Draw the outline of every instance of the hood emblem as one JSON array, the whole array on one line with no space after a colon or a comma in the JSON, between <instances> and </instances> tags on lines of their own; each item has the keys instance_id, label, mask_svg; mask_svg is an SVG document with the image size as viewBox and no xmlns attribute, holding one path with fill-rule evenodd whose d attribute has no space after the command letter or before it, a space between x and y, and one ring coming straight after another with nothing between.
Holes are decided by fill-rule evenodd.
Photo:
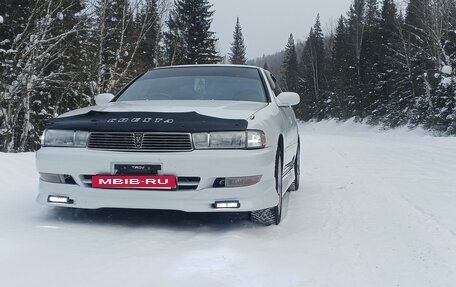
<instances>
[{"instance_id":1,"label":"hood emblem","mask_svg":"<svg viewBox=\"0 0 456 287\"><path fill-rule=\"evenodd\" d=\"M146 123L165 124L173 124L175 121L175 119L169 118L109 118L106 123Z\"/></svg>"},{"instance_id":2,"label":"hood emblem","mask_svg":"<svg viewBox=\"0 0 456 287\"><path fill-rule=\"evenodd\" d=\"M140 133L135 133L134 135L134 139L135 147L136 149L140 149L142 146L142 145L144 134Z\"/></svg>"}]
</instances>

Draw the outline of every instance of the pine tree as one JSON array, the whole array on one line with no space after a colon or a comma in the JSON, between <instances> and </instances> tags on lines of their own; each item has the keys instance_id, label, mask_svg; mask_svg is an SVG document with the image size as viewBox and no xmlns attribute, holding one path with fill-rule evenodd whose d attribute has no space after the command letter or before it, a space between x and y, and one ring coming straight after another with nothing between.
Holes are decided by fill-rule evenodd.
<instances>
[{"instance_id":1,"label":"pine tree","mask_svg":"<svg viewBox=\"0 0 456 287\"><path fill-rule=\"evenodd\" d=\"M172 65L189 64L213 64L219 62L221 58L219 56L215 46L218 39L215 37L215 33L210 30L212 19L214 12L211 5L208 0L175 0L174 7L167 23L168 27L168 31L165 35L165 41L167 54L168 64Z\"/></svg>"},{"instance_id":2,"label":"pine tree","mask_svg":"<svg viewBox=\"0 0 456 287\"><path fill-rule=\"evenodd\" d=\"M237 20L233 34L233 41L231 44L231 50L230 57L229 59L231 64L238 64L243 65L247 62L246 55L246 47L244 43L244 38L242 33L242 29L240 23L239 18L238 16Z\"/></svg>"},{"instance_id":3,"label":"pine tree","mask_svg":"<svg viewBox=\"0 0 456 287\"><path fill-rule=\"evenodd\" d=\"M185 38L184 40L183 31L185 26L176 10L172 10L169 14L167 21L166 20L167 31L164 32L164 43L162 61L165 65L179 65L185 63L186 47Z\"/></svg>"},{"instance_id":4,"label":"pine tree","mask_svg":"<svg viewBox=\"0 0 456 287\"><path fill-rule=\"evenodd\" d=\"M283 85L284 89L288 91L292 91L296 92L298 89L298 64L296 48L294 39L292 34L290 34L285 50L282 68L283 68Z\"/></svg>"},{"instance_id":5,"label":"pine tree","mask_svg":"<svg viewBox=\"0 0 456 287\"><path fill-rule=\"evenodd\" d=\"M327 105L329 102L329 95L327 89L327 84L325 74L325 70L326 66L325 61L325 53L324 38L321 27L320 18L318 14L317 20L314 26L311 30L301 57L301 61L299 71L299 78L300 80L298 90L302 97L302 102L297 108L297 113L298 117L305 119L315 118L320 120L326 117L327 111Z\"/></svg>"},{"instance_id":6,"label":"pine tree","mask_svg":"<svg viewBox=\"0 0 456 287\"><path fill-rule=\"evenodd\" d=\"M378 111L374 105L381 97L378 87L379 62L382 57L379 46L382 45L380 34L380 13L378 7L378 0L367 0L366 11L365 30L361 49L360 72L361 85L360 86L361 91L360 100L360 111L359 116L363 118L369 118L371 123L377 124L379 120Z\"/></svg>"},{"instance_id":7,"label":"pine tree","mask_svg":"<svg viewBox=\"0 0 456 287\"><path fill-rule=\"evenodd\" d=\"M450 79L448 79L451 75L451 81L452 91L455 96L456 94L456 3L452 2L452 4L449 9L450 13L450 24L449 28L446 33L447 40L445 46L445 54L448 55L449 63L447 67L447 70L450 71L449 67L451 67L451 73L446 79L448 83ZM456 135L456 104L454 104L452 114L447 118L450 122L447 132L451 134Z\"/></svg>"},{"instance_id":8,"label":"pine tree","mask_svg":"<svg viewBox=\"0 0 456 287\"><path fill-rule=\"evenodd\" d=\"M350 8L348 15L348 23L347 30L348 28L351 49L348 51L350 58L349 65L350 69L349 74L351 78L348 94L350 98L349 102L354 115L358 117L362 116L363 103L362 82L361 58L365 34L365 27L366 5L365 0L354 0L353 4Z\"/></svg>"},{"instance_id":9,"label":"pine tree","mask_svg":"<svg viewBox=\"0 0 456 287\"><path fill-rule=\"evenodd\" d=\"M430 16L431 0L410 0L406 10L406 14L404 28L404 35L408 56L409 54L409 68L410 80L413 87L414 105L411 120L413 125L423 124L429 128L431 127L430 118L432 114L432 81L434 85L438 82L434 82L433 75L428 71L436 70L432 61L432 57L427 50L430 46L429 32L429 26L432 25Z\"/></svg>"},{"instance_id":10,"label":"pine tree","mask_svg":"<svg viewBox=\"0 0 456 287\"><path fill-rule=\"evenodd\" d=\"M426 81L432 85L430 104L430 113L426 125L431 128L437 131L454 133L454 126L456 102L456 78L455 74L456 62L456 21L454 17L456 16L456 2L448 0L431 2L429 22L425 27L430 27L426 33L430 35L428 44L431 48L430 54L432 59L438 58L434 63L434 69L429 71L432 76L432 80Z\"/></svg>"},{"instance_id":11,"label":"pine tree","mask_svg":"<svg viewBox=\"0 0 456 287\"><path fill-rule=\"evenodd\" d=\"M398 17L397 8L393 0L383 0L380 28L381 44L381 57L379 61L380 71L379 70L380 85L379 89L380 93L380 98L375 104L378 115L384 116L384 123L388 126L395 127L408 123L408 116L412 97L409 84L407 77L406 62L404 56L403 46L400 38L398 26L400 22Z\"/></svg>"},{"instance_id":12,"label":"pine tree","mask_svg":"<svg viewBox=\"0 0 456 287\"><path fill-rule=\"evenodd\" d=\"M215 47L217 40L215 33L210 30L213 15L215 11L211 11L212 5L208 0L182 0L178 9L183 16L184 22L188 26L184 31L184 36L187 48L186 64L212 64L217 63L220 59Z\"/></svg>"},{"instance_id":13,"label":"pine tree","mask_svg":"<svg viewBox=\"0 0 456 287\"><path fill-rule=\"evenodd\" d=\"M269 66L267 62L268 61L265 61L263 67L263 69L268 70L269 70Z\"/></svg>"},{"instance_id":14,"label":"pine tree","mask_svg":"<svg viewBox=\"0 0 456 287\"><path fill-rule=\"evenodd\" d=\"M350 70L349 64L348 50L350 49L349 44L348 33L346 25L346 20L342 15L338 21L335 35L333 48L331 52L330 75L330 95L331 102L329 103L330 107L330 116L340 119L347 119L352 116L352 112L350 108L348 90L347 88L350 84L349 70Z\"/></svg>"},{"instance_id":15,"label":"pine tree","mask_svg":"<svg viewBox=\"0 0 456 287\"><path fill-rule=\"evenodd\" d=\"M408 46L409 52L411 55L411 65L413 69L412 74L412 80L414 84L414 94L417 96L425 93L425 87L419 82L422 82L422 71L427 70L427 58L423 49L425 45L426 31L425 23L427 22L428 17L426 8L429 4L429 0L410 0L406 10L405 25L405 35Z\"/></svg>"},{"instance_id":16,"label":"pine tree","mask_svg":"<svg viewBox=\"0 0 456 287\"><path fill-rule=\"evenodd\" d=\"M411 0L407 8L407 12L405 20L405 34L407 42L408 53L410 56L410 63L409 67L414 93L415 103L412 113L411 121L414 125L423 124L427 128L431 128L444 130L448 124L448 108L453 105L450 101L442 100L442 97L447 99L449 91L440 84L445 80L446 76L441 71L442 66L449 62L445 52L444 44L447 40L445 34L454 15L451 15L451 5L454 5L454 1L446 0L437 1L425 0Z\"/></svg>"}]
</instances>

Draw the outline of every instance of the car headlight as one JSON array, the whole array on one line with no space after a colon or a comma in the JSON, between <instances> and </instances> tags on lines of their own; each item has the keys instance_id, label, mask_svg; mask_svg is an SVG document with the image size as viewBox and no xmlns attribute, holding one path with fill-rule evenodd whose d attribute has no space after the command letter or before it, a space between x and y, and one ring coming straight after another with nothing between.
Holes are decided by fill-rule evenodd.
<instances>
[{"instance_id":1,"label":"car headlight","mask_svg":"<svg viewBox=\"0 0 456 287\"><path fill-rule=\"evenodd\" d=\"M88 138L89 136L89 132L85 131L60 130L55 130L49 129L44 132L42 143L43 146L64 147L86 147Z\"/></svg>"},{"instance_id":2,"label":"car headlight","mask_svg":"<svg viewBox=\"0 0 456 287\"><path fill-rule=\"evenodd\" d=\"M193 142L195 149L258 149L266 147L266 138L264 132L250 130L245 132L222 132L200 133L193 133Z\"/></svg>"}]
</instances>

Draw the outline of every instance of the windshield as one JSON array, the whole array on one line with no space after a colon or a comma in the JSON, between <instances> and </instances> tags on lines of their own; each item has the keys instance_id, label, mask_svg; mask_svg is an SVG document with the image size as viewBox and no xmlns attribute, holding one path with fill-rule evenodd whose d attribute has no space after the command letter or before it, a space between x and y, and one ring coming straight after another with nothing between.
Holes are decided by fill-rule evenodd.
<instances>
[{"instance_id":1,"label":"windshield","mask_svg":"<svg viewBox=\"0 0 456 287\"><path fill-rule=\"evenodd\" d=\"M267 99L262 81L258 70L253 68L231 67L181 67L179 68L168 68L151 70L138 79L123 91L116 101L166 100L213 100L236 101L267 102Z\"/></svg>"}]
</instances>

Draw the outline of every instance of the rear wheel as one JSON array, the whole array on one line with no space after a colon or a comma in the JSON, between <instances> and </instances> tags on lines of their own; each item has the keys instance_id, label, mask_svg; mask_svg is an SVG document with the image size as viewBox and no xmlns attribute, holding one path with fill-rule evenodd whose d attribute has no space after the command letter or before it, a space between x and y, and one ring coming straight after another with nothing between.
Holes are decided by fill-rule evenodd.
<instances>
[{"instance_id":1,"label":"rear wheel","mask_svg":"<svg viewBox=\"0 0 456 287\"><path fill-rule=\"evenodd\" d=\"M283 194L282 189L283 191L282 179L283 181L283 160L279 149L276 156L275 172L276 190L279 196L279 201L278 205L274 207L256 211L251 211L250 218L252 222L259 223L267 226L275 224L276 225L280 224L282 218Z\"/></svg>"}]
</instances>

